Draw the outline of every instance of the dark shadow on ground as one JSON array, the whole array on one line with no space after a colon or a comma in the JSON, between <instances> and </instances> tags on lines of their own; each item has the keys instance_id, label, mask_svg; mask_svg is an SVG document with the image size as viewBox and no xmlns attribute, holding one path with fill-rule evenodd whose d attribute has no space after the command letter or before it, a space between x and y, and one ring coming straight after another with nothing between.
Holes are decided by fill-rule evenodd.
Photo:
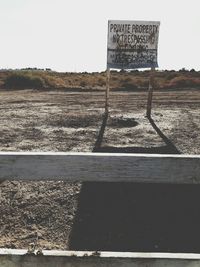
<instances>
[{"instance_id":1,"label":"dark shadow on ground","mask_svg":"<svg viewBox=\"0 0 200 267\"><path fill-rule=\"evenodd\" d=\"M179 152L175 153L176 149L176 147L174 150L172 146L163 145L165 146L153 147L132 147L134 146L126 147L119 147L107 146L99 147L98 149L94 150L93 151L93 152L110 153L138 153L155 154L180 154Z\"/></svg>"},{"instance_id":2,"label":"dark shadow on ground","mask_svg":"<svg viewBox=\"0 0 200 267\"><path fill-rule=\"evenodd\" d=\"M78 210L76 215L71 234L70 245L70 250L90 250L113 251L138 251L161 252L195 252L200 253L200 232L199 228L200 222L200 185L178 185L144 184L122 183L85 183L80 194Z\"/></svg>"},{"instance_id":3,"label":"dark shadow on ground","mask_svg":"<svg viewBox=\"0 0 200 267\"><path fill-rule=\"evenodd\" d=\"M159 136L160 136L165 143L167 148L168 148L168 151L172 153L169 154L173 153L171 154L180 154L180 152L175 146L171 140L167 138L164 134L158 127L155 123L153 119L152 118L148 118L150 123Z\"/></svg>"},{"instance_id":4,"label":"dark shadow on ground","mask_svg":"<svg viewBox=\"0 0 200 267\"><path fill-rule=\"evenodd\" d=\"M96 141L93 149L93 152L97 152L101 146L102 143L105 130L108 118L108 113L106 113L103 115L103 119L101 127Z\"/></svg>"},{"instance_id":5,"label":"dark shadow on ground","mask_svg":"<svg viewBox=\"0 0 200 267\"><path fill-rule=\"evenodd\" d=\"M200 222L200 209L197 205L200 201L200 185L179 185L124 183L105 183L91 182L89 183L83 183L78 203L78 207L70 237L70 245L69 249L74 250L128 251L191 252L200 252L200 240L199 236L200 232L199 228ZM156 125L153 120L149 120L152 126L165 142L165 146L154 148L142 148L130 147L126 148L108 147L101 147L103 136L108 118L105 115L93 152L100 152L145 153L180 153L173 144L161 131Z\"/></svg>"}]
</instances>

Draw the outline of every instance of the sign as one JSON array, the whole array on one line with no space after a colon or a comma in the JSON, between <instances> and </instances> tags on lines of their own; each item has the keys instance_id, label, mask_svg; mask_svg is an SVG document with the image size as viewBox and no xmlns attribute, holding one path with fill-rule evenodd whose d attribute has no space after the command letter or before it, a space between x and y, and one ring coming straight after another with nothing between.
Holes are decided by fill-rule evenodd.
<instances>
[{"instance_id":1,"label":"sign","mask_svg":"<svg viewBox=\"0 0 200 267\"><path fill-rule=\"evenodd\" d=\"M148 68L153 68L158 67L157 58L157 48L158 44L159 28L160 22L150 21L121 21L109 20L108 23L108 34L107 57L107 68L125 69Z\"/></svg>"}]
</instances>

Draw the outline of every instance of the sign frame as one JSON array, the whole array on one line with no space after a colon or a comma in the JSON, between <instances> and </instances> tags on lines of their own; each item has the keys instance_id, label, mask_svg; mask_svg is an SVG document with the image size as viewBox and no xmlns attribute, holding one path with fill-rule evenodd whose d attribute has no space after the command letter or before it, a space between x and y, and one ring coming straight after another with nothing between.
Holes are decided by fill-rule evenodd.
<instances>
[{"instance_id":1,"label":"sign frame","mask_svg":"<svg viewBox=\"0 0 200 267\"><path fill-rule=\"evenodd\" d=\"M159 35L160 21L146 21L138 20L134 21L126 20L108 20L107 50L106 90L105 113L108 114L109 112L109 97L110 85L109 87L110 79L110 69L129 69L127 70L142 68L151 68L151 74L150 72L148 95L146 116L150 119L151 115L152 101L154 85L155 84L154 79L155 68L158 67L157 57L158 55L158 41Z\"/></svg>"},{"instance_id":2,"label":"sign frame","mask_svg":"<svg viewBox=\"0 0 200 267\"><path fill-rule=\"evenodd\" d=\"M122 69L127 69L150 68L154 68L158 67L157 57L158 43L160 21L140 21L118 20L108 20L108 28L107 51L107 68Z\"/></svg>"}]
</instances>

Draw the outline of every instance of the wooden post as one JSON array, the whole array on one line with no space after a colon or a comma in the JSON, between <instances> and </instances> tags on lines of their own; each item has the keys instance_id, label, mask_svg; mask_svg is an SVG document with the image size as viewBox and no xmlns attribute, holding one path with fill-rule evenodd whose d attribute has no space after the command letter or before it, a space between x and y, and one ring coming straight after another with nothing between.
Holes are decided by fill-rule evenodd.
<instances>
[{"instance_id":1,"label":"wooden post","mask_svg":"<svg viewBox=\"0 0 200 267\"><path fill-rule=\"evenodd\" d=\"M109 112L109 93L110 89L109 85L110 79L110 71L109 67L106 71L106 93L105 98L106 96L105 103L105 114L108 114Z\"/></svg>"},{"instance_id":2,"label":"wooden post","mask_svg":"<svg viewBox=\"0 0 200 267\"><path fill-rule=\"evenodd\" d=\"M152 101L154 86L154 80L155 68L153 68L155 67L151 68L151 70L149 82L148 96L147 105L147 109L146 116L149 118L151 118Z\"/></svg>"}]
</instances>

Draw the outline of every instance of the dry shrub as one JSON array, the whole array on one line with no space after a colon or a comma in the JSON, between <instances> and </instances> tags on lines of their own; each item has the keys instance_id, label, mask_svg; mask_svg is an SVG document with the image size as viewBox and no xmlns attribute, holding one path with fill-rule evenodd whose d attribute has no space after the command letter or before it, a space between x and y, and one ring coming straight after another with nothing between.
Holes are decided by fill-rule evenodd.
<instances>
[{"instance_id":1,"label":"dry shrub","mask_svg":"<svg viewBox=\"0 0 200 267\"><path fill-rule=\"evenodd\" d=\"M27 72L13 72L5 79L4 86L8 88L30 89L41 88L45 88L46 86L45 80L41 77L36 74L31 73Z\"/></svg>"},{"instance_id":2,"label":"dry shrub","mask_svg":"<svg viewBox=\"0 0 200 267\"><path fill-rule=\"evenodd\" d=\"M102 77L99 77L97 81L97 85L100 86L105 86L106 82L106 79Z\"/></svg>"},{"instance_id":3,"label":"dry shrub","mask_svg":"<svg viewBox=\"0 0 200 267\"><path fill-rule=\"evenodd\" d=\"M179 88L198 87L200 86L200 78L195 78L183 76L179 76L174 78L168 83L167 87L170 88Z\"/></svg>"},{"instance_id":4,"label":"dry shrub","mask_svg":"<svg viewBox=\"0 0 200 267\"><path fill-rule=\"evenodd\" d=\"M126 77L126 78L120 81L120 86L122 89L129 90L134 90L138 88L138 87L134 81L131 77Z\"/></svg>"},{"instance_id":5,"label":"dry shrub","mask_svg":"<svg viewBox=\"0 0 200 267\"><path fill-rule=\"evenodd\" d=\"M86 88L104 88L106 85L106 72L96 73L64 73L41 71L21 70L23 71L12 71L0 72L0 86L2 84L8 88L16 89L35 88L39 89L42 88L74 88L79 87ZM156 88L196 88L200 86L200 72L192 71L183 72L171 71L156 71L155 74ZM134 71L130 72L124 71L119 72L115 71L111 71L110 84L110 88L116 90L134 90L137 88L148 88L150 73L150 71Z\"/></svg>"},{"instance_id":6,"label":"dry shrub","mask_svg":"<svg viewBox=\"0 0 200 267\"><path fill-rule=\"evenodd\" d=\"M83 81L80 81L80 86L82 87L86 87L87 86L87 82L85 80L81 80Z\"/></svg>"},{"instance_id":7,"label":"dry shrub","mask_svg":"<svg viewBox=\"0 0 200 267\"><path fill-rule=\"evenodd\" d=\"M167 80L171 80L177 77L179 75L175 72L170 72L172 73L168 72L170 73L165 73L165 79Z\"/></svg>"},{"instance_id":8,"label":"dry shrub","mask_svg":"<svg viewBox=\"0 0 200 267\"><path fill-rule=\"evenodd\" d=\"M62 78L55 75L51 75L44 72L32 71L17 71L15 72L11 72L5 80L4 82L4 86L8 88L17 89L27 89L56 88L63 87L65 86L65 82Z\"/></svg>"},{"instance_id":9,"label":"dry shrub","mask_svg":"<svg viewBox=\"0 0 200 267\"><path fill-rule=\"evenodd\" d=\"M135 81L136 85L140 88L144 88L148 87L149 83L149 78L144 78L140 77L142 78L136 78Z\"/></svg>"},{"instance_id":10,"label":"dry shrub","mask_svg":"<svg viewBox=\"0 0 200 267\"><path fill-rule=\"evenodd\" d=\"M43 74L40 76L44 79L46 86L46 87L51 88L56 88L65 87L65 81L60 77L58 77L54 75L55 76L51 75L52 76L44 74Z\"/></svg>"}]
</instances>

